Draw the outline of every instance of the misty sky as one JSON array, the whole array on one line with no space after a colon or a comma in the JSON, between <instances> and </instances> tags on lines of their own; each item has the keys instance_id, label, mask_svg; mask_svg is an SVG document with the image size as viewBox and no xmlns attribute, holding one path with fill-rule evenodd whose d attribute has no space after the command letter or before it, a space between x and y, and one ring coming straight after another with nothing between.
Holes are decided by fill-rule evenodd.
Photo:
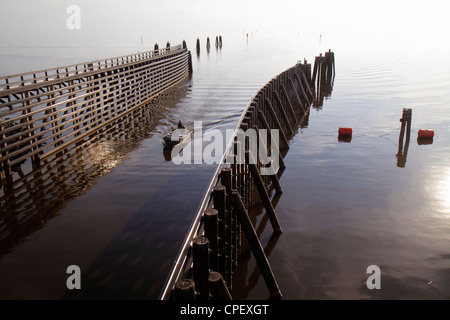
<instances>
[{"instance_id":1,"label":"misty sky","mask_svg":"<svg viewBox=\"0 0 450 320\"><path fill-rule=\"evenodd\" d=\"M21 0L9 1L1 0L0 25L2 30L1 39L1 46L84 46L139 45L141 36L153 43L176 39L235 31L244 31L263 30L280 35L291 32L313 33L331 35L337 32L342 36L367 34L378 36L394 35L420 41L434 41L444 35L449 26L447 5L448 1L311 1L286 0L274 1L259 0L245 1L229 0L225 1L209 0L85 0ZM73 31L68 30L65 23L68 16L65 9L73 3L81 8L81 30Z\"/></svg>"},{"instance_id":2,"label":"misty sky","mask_svg":"<svg viewBox=\"0 0 450 320\"><path fill-rule=\"evenodd\" d=\"M7 60L16 56L47 57L42 66L49 67L58 61L49 58L67 55L67 48L71 48L73 56L79 57L79 62L88 59L100 59L135 52L136 48L143 51L152 50L155 42L164 47L167 41L178 45L185 39L192 50L197 37L203 39L223 35L227 42L237 41L239 35L255 32L273 40L275 48L278 40L295 38L307 46L318 41L320 34L327 47L336 51L360 49L364 50L381 49L386 51L396 49L415 54L422 51L428 54L431 47L436 51L448 51L446 40L450 24L448 17L448 1L431 0L427 1L358 1L354 0L338 1L327 0L315 1L281 0L277 1L259 0L112 0L1 0L0 20L0 54L3 58L0 64L0 74L14 71ZM69 30L65 24L69 16L66 12L67 7L74 4L80 7L81 13L81 30ZM92 48L117 48L97 51L92 57ZM57 63L73 63L65 60ZM16 59L15 64L23 63Z\"/></svg>"}]
</instances>

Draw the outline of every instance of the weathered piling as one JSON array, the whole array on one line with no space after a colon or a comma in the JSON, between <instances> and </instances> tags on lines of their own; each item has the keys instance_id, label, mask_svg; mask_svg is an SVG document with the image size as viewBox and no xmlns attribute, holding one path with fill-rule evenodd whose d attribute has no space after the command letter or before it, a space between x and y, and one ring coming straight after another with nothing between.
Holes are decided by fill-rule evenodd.
<instances>
[{"instance_id":1,"label":"weathered piling","mask_svg":"<svg viewBox=\"0 0 450 320\"><path fill-rule=\"evenodd\" d=\"M222 276L219 272L215 272L211 271L209 277L209 282L210 292L213 299L214 300L233 300L232 297Z\"/></svg>"},{"instance_id":2,"label":"weathered piling","mask_svg":"<svg viewBox=\"0 0 450 320\"><path fill-rule=\"evenodd\" d=\"M253 159L249 159L252 157L250 153L246 151L246 157L248 160L249 166L251 173L253 179L257 188L263 204L266 210L268 216L271 222L273 229L275 233L282 233L282 229L272 204L261 176L255 164Z\"/></svg>"},{"instance_id":3,"label":"weathered piling","mask_svg":"<svg viewBox=\"0 0 450 320\"><path fill-rule=\"evenodd\" d=\"M214 271L218 271L218 211L214 209L210 208L204 212L205 236L209 242L209 249L210 249L209 253L210 269Z\"/></svg>"},{"instance_id":4,"label":"weathered piling","mask_svg":"<svg viewBox=\"0 0 450 320\"><path fill-rule=\"evenodd\" d=\"M226 282L229 287L231 286L232 262L232 254L233 250L232 243L232 200L231 202L233 179L232 174L232 170L229 166L228 168L223 168L221 172L221 182L225 189L226 196L225 219L225 254L226 258L225 263L225 271L224 278Z\"/></svg>"},{"instance_id":5,"label":"weathered piling","mask_svg":"<svg viewBox=\"0 0 450 320\"><path fill-rule=\"evenodd\" d=\"M198 295L197 299L204 300L209 299L209 285L208 281L209 277L209 240L205 237L196 237L193 242L193 279Z\"/></svg>"},{"instance_id":6,"label":"weathered piling","mask_svg":"<svg viewBox=\"0 0 450 320\"><path fill-rule=\"evenodd\" d=\"M200 40L201 39L197 38L196 45L196 52L198 56L200 53Z\"/></svg>"},{"instance_id":7,"label":"weathered piling","mask_svg":"<svg viewBox=\"0 0 450 320\"><path fill-rule=\"evenodd\" d=\"M313 106L317 107L321 107L323 103L323 99L331 94L332 91L335 72L335 66L334 53L330 50L323 56L321 54L315 58L314 69L312 76L312 80L313 88L315 88L315 96Z\"/></svg>"},{"instance_id":8,"label":"weathered piling","mask_svg":"<svg viewBox=\"0 0 450 320\"><path fill-rule=\"evenodd\" d=\"M226 222L226 188L222 185L216 185L213 190L213 207L217 210L218 214L218 265L217 270L220 274L225 275L226 273L226 233L227 229Z\"/></svg>"},{"instance_id":9,"label":"weathered piling","mask_svg":"<svg viewBox=\"0 0 450 320\"><path fill-rule=\"evenodd\" d=\"M207 38L206 47L208 54L210 51L210 40L208 36Z\"/></svg>"},{"instance_id":10,"label":"weathered piling","mask_svg":"<svg viewBox=\"0 0 450 320\"><path fill-rule=\"evenodd\" d=\"M191 279L182 279L175 284L174 293L174 298L177 300L195 300L196 296L195 288L195 284L193 280Z\"/></svg>"}]
</instances>

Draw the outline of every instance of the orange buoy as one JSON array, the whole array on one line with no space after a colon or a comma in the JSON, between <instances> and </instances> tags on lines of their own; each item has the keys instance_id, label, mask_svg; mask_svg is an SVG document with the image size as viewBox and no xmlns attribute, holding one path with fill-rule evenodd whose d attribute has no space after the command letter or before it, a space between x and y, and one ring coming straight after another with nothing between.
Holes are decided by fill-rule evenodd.
<instances>
[{"instance_id":1,"label":"orange buoy","mask_svg":"<svg viewBox=\"0 0 450 320\"><path fill-rule=\"evenodd\" d=\"M352 134L352 128L348 127L340 127L338 132L339 134L339 136L351 136Z\"/></svg>"},{"instance_id":2,"label":"orange buoy","mask_svg":"<svg viewBox=\"0 0 450 320\"><path fill-rule=\"evenodd\" d=\"M418 132L418 138L433 138L434 136L434 131L429 129L420 129Z\"/></svg>"}]
</instances>

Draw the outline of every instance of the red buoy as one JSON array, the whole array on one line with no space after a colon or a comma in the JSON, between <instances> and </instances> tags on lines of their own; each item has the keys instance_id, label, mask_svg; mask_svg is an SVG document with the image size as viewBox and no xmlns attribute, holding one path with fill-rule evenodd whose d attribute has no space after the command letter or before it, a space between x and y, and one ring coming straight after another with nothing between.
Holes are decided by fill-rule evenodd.
<instances>
[{"instance_id":1,"label":"red buoy","mask_svg":"<svg viewBox=\"0 0 450 320\"><path fill-rule=\"evenodd\" d=\"M429 129L420 129L418 132L418 138L433 138L434 136L434 131Z\"/></svg>"},{"instance_id":2,"label":"red buoy","mask_svg":"<svg viewBox=\"0 0 450 320\"><path fill-rule=\"evenodd\" d=\"M352 136L352 128L348 127L340 127L338 132L339 134L339 136Z\"/></svg>"}]
</instances>

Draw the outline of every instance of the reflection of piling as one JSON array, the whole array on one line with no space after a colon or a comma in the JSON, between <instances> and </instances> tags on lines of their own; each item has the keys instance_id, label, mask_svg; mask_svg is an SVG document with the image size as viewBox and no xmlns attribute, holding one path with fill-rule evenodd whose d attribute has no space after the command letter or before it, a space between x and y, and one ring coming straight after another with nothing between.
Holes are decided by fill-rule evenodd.
<instances>
[{"instance_id":1,"label":"reflection of piling","mask_svg":"<svg viewBox=\"0 0 450 320\"><path fill-rule=\"evenodd\" d=\"M397 167L405 167L410 138L411 124L412 113L412 109L404 108L402 117L400 120L401 124L401 128L399 138L399 146L397 156ZM404 144L404 139L405 129L406 131L406 139Z\"/></svg>"}]
</instances>

